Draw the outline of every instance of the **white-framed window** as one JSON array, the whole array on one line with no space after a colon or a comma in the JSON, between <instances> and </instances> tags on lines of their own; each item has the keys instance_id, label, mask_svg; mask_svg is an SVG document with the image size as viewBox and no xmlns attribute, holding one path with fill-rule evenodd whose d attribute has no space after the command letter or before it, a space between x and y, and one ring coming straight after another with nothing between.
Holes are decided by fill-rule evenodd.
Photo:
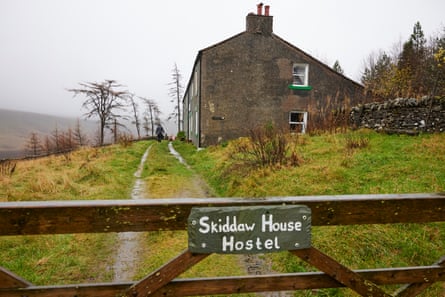
<instances>
[{"instance_id":1,"label":"white-framed window","mask_svg":"<svg viewBox=\"0 0 445 297\"><path fill-rule=\"evenodd\" d=\"M198 136L199 130L199 120L198 115L199 117L198 111L195 111L195 135Z\"/></svg>"},{"instance_id":2,"label":"white-framed window","mask_svg":"<svg viewBox=\"0 0 445 297\"><path fill-rule=\"evenodd\" d=\"M295 63L293 66L293 85L296 86L308 86L308 82L309 64Z\"/></svg>"},{"instance_id":3,"label":"white-framed window","mask_svg":"<svg viewBox=\"0 0 445 297\"><path fill-rule=\"evenodd\" d=\"M289 119L290 131L292 132L299 133L303 133L303 135L306 131L307 121L307 112L303 111L291 111L289 114Z\"/></svg>"},{"instance_id":4,"label":"white-framed window","mask_svg":"<svg viewBox=\"0 0 445 297\"><path fill-rule=\"evenodd\" d=\"M190 113L191 111L191 97L189 93L188 92L187 97L188 107L187 112Z\"/></svg>"}]
</instances>

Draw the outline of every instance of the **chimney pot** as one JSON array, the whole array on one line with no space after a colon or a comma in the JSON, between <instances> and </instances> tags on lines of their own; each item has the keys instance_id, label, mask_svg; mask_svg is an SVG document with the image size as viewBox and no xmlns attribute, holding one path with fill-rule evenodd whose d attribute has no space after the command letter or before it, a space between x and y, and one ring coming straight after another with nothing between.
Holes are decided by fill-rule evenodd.
<instances>
[{"instance_id":1,"label":"chimney pot","mask_svg":"<svg viewBox=\"0 0 445 297\"><path fill-rule=\"evenodd\" d=\"M258 5L257 3L257 15L262 15L262 11L263 3L259 3Z\"/></svg>"},{"instance_id":2,"label":"chimney pot","mask_svg":"<svg viewBox=\"0 0 445 297\"><path fill-rule=\"evenodd\" d=\"M269 16L269 13L270 7L271 6L267 5L265 7L265 16Z\"/></svg>"}]
</instances>

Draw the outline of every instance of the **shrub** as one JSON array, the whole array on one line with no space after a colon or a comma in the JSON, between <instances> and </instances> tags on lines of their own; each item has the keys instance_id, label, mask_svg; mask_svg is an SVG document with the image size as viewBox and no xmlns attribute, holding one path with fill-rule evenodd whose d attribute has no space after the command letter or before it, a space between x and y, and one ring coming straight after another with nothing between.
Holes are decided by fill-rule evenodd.
<instances>
[{"instance_id":1,"label":"shrub","mask_svg":"<svg viewBox=\"0 0 445 297\"><path fill-rule=\"evenodd\" d=\"M134 139L132 135L127 133L122 133L124 134L120 134L118 138L118 143L123 147L128 147L132 145L133 143L133 139Z\"/></svg>"},{"instance_id":2,"label":"shrub","mask_svg":"<svg viewBox=\"0 0 445 297\"><path fill-rule=\"evenodd\" d=\"M247 138L242 138L233 142L233 150L230 155L233 160L237 161L241 161L242 165L248 165L258 167L289 165L294 166L298 165L300 158L298 157L294 147L291 148L291 144L288 137L283 130L277 129L274 125L270 124L264 127L253 128L249 132L250 136Z\"/></svg>"},{"instance_id":3,"label":"shrub","mask_svg":"<svg viewBox=\"0 0 445 297\"><path fill-rule=\"evenodd\" d=\"M182 141L183 141L187 138L186 137L185 131L179 131L177 134L177 138Z\"/></svg>"}]
</instances>

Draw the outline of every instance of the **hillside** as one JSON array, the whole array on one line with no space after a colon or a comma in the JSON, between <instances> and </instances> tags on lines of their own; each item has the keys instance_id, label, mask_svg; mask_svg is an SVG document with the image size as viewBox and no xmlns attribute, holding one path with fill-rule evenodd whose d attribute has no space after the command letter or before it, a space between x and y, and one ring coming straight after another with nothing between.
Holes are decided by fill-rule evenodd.
<instances>
[{"instance_id":1,"label":"hillside","mask_svg":"<svg viewBox=\"0 0 445 297\"><path fill-rule=\"evenodd\" d=\"M49 134L57 128L59 131L65 131L76 126L77 122L77 118L61 117L50 115L19 111L12 110L0 109L0 159L12 157L19 157L23 155L24 147L29 137L30 133L34 132L43 137ZM80 119L81 129L89 136L93 134L97 129L97 124L93 121L88 121Z\"/></svg>"},{"instance_id":2,"label":"hillside","mask_svg":"<svg viewBox=\"0 0 445 297\"><path fill-rule=\"evenodd\" d=\"M22 157L24 154L24 148L29 138L31 133L35 132L42 138L48 135L57 128L60 131L66 131L70 128L73 129L76 127L78 119L73 117L63 117L51 115L20 111L3 109L0 108L0 159ZM98 124L96 121L80 119L80 127L90 140L94 139L95 132L98 131ZM176 135L176 125L173 121L164 120L163 123L168 135ZM138 135L131 123L124 124L133 135Z\"/></svg>"}]
</instances>

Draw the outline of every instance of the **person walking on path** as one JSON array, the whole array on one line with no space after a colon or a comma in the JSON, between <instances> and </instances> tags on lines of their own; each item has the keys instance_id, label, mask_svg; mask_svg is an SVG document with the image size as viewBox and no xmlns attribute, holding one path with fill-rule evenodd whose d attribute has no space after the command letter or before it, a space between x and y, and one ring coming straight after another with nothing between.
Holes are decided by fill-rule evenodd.
<instances>
[{"instance_id":1,"label":"person walking on path","mask_svg":"<svg viewBox=\"0 0 445 297\"><path fill-rule=\"evenodd\" d=\"M162 142L160 141L164 138L164 134L165 132L162 126L159 124L156 129L156 130L155 134L156 132L158 142Z\"/></svg>"}]
</instances>

